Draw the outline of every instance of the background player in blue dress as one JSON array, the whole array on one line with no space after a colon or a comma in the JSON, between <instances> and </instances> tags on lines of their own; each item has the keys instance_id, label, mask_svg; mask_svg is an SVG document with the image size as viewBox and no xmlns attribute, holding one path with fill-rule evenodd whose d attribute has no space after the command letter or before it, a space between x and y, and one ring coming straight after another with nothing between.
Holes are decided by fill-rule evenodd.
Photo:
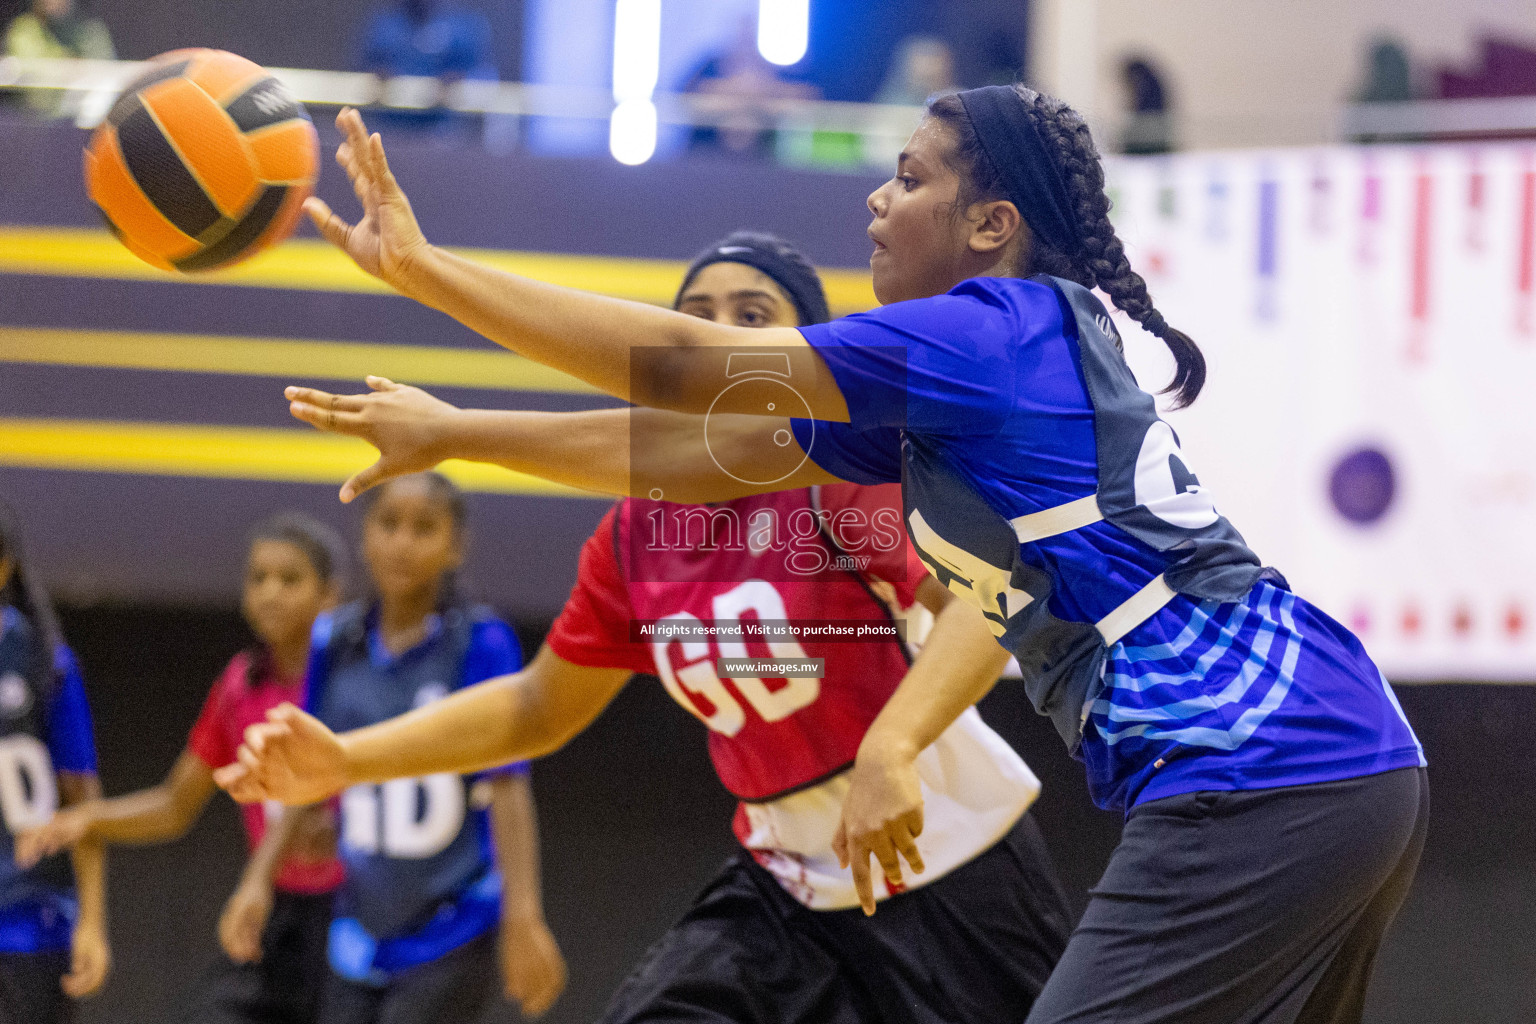
<instances>
[{"instance_id":1,"label":"background player in blue dress","mask_svg":"<svg viewBox=\"0 0 1536 1024\"><path fill-rule=\"evenodd\" d=\"M530 1017L546 1010L564 987L565 965L544 921L539 879L537 823L525 764L472 776L442 774L351 788L342 795L340 853L348 872L338 896L329 949L333 975L319 1018L327 1024L427 1024L474 1019L494 996L498 965L507 991ZM307 680L308 709L335 729L365 726L442 698L460 688L522 667L516 636L488 609L462 600L456 582L465 544L465 504L457 487L435 473L394 481L376 495L364 518L362 549L374 596L317 619Z\"/></svg>"},{"instance_id":2,"label":"background player in blue dress","mask_svg":"<svg viewBox=\"0 0 1536 1024\"><path fill-rule=\"evenodd\" d=\"M1289 591L1224 518L1124 361L1113 322L1088 288L1097 286L1175 354L1175 402L1193 401L1205 379L1200 351L1156 311L1110 225L1101 166L1085 122L1061 102L1024 88L990 87L938 99L903 151L896 176L870 196L873 282L883 309L796 331L743 331L525 280L476 265L428 245L386 163L382 145L350 110L338 119L348 138L338 154L366 210L354 227L311 199L316 224L365 269L510 348L632 401L684 413L765 413L760 395L721 387L730 355L776 345L809 416L790 424L808 463L769 489L834 479L903 482L908 532L930 570L978 608L990 632L1019 658L1032 701L1086 766L1095 800L1128 813L1123 839L1029 1021L1358 1021L1376 951L1412 880L1428 823L1423 754L1386 682L1350 632ZM418 393L375 379L376 395L345 397L291 390L295 414L317 425L369 436L384 454L343 492L451 454L469 454L578 484L589 468L570 457L598 444L572 419L561 432L534 419L450 411ZM898 692L862 744L843 818L854 867L873 853L894 880L921 819L909 759L976 694ZM712 415L695 443L668 450L670 499L711 500L762 488L709 469L705 455L733 444L770 460L761 424L733 427Z\"/></svg>"},{"instance_id":3,"label":"background player in blue dress","mask_svg":"<svg viewBox=\"0 0 1536 1024\"><path fill-rule=\"evenodd\" d=\"M18 521L8 508L0 504L0 838L0 997L0 1024L57 1024L75 1019L73 1000L90 995L103 985L111 963L105 925L104 856L100 844L88 843L24 869L14 861L14 839L23 829L46 822L59 807L100 796L93 730L82 679L72 652L64 645L51 604L25 559Z\"/></svg>"},{"instance_id":4,"label":"background player in blue dress","mask_svg":"<svg viewBox=\"0 0 1536 1024\"><path fill-rule=\"evenodd\" d=\"M314 621L321 611L337 604L346 559L343 544L332 530L302 515L285 512L258 525L250 537L242 590L242 612L257 642L234 656L213 686L182 752L161 784L106 800L90 800L68 808L17 838L17 860L26 864L83 842L142 844L170 842L190 831L216 790L213 771L233 761L244 730L280 703L301 701ZM328 814L310 813L285 822L274 807L257 804L242 808L250 855L239 883L219 916L218 935L222 952L178 1005L173 1019L189 1024L315 1024L326 978L325 950L334 893L344 874L336 855L336 829Z\"/></svg>"}]
</instances>

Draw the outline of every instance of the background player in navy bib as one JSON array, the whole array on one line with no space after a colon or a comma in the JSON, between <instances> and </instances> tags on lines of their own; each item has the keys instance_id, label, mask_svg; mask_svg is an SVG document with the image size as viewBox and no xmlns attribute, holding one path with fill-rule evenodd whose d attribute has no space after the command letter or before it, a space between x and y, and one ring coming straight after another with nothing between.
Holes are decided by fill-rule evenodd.
<instances>
[{"instance_id":1,"label":"background player in navy bib","mask_svg":"<svg viewBox=\"0 0 1536 1024\"><path fill-rule=\"evenodd\" d=\"M256 527L249 542L241 607L258 645L234 656L211 690L182 754L159 786L105 800L91 800L65 809L17 840L17 860L28 864L81 842L143 844L173 841L191 829L215 791L213 771L233 761L244 731L280 703L300 701L316 615L335 604L346 551L333 531L302 515L279 514ZM314 1024L326 976L325 951L333 894L344 873L335 853L335 825L325 813L283 816L280 808L253 804L242 808L251 853L240 882L220 917L218 932L223 954L193 988L174 1018L189 1024Z\"/></svg>"},{"instance_id":2,"label":"background player in navy bib","mask_svg":"<svg viewBox=\"0 0 1536 1024\"><path fill-rule=\"evenodd\" d=\"M48 597L25 561L19 525L12 511L0 504L0 844L0 1024L57 1024L75 1019L73 999L91 995L103 985L111 963L105 927L104 858L100 844L91 842L25 867L15 862L15 838L22 830L46 822L59 807L100 796L93 731L82 678L72 653L64 644Z\"/></svg>"},{"instance_id":3,"label":"background player in navy bib","mask_svg":"<svg viewBox=\"0 0 1536 1024\"><path fill-rule=\"evenodd\" d=\"M315 199L307 205L319 228L368 272L514 350L635 403L709 417L691 454L681 443L667 452L672 495L703 501L827 480L902 481L908 531L930 569L977 608L993 635L1019 658L1031 700L1086 766L1095 799L1128 812L1124 838L1030 1021L1358 1021L1378 943L1405 896L1424 844L1428 795L1422 752L1390 689L1353 634L1296 595L1243 544L1123 360L1117 328L1089 289L1098 287L1175 355L1174 402L1193 401L1206 377L1200 350L1157 312L1110 225L1101 165L1085 122L1061 102L1021 87L992 86L938 99L909 141L893 178L870 196L873 281L883 309L796 331L744 331L561 289L481 267L426 243L381 146L353 110L338 117L347 138L338 157L353 179L366 216L352 227ZM599 445L603 416L570 421L562 431L492 414L460 414L374 378L375 395L343 397L291 390L300 419L372 439L382 459L343 487L344 499L379 479L461 453L579 485L598 486L614 467L571 460ZM855 780L843 814L855 863L884 847L907 850L915 804L908 759L974 696L897 693L870 731L885 754ZM763 486L709 469L707 455L733 441L719 414L764 414L761 396L720 387L730 357L767 346L778 354L808 414L791 425L808 464ZM763 445L761 423L735 428L740 446ZM760 446L761 463L786 455Z\"/></svg>"},{"instance_id":4,"label":"background player in navy bib","mask_svg":"<svg viewBox=\"0 0 1536 1024\"><path fill-rule=\"evenodd\" d=\"M565 966L543 917L538 865L537 825L526 765L518 764L477 775L443 772L350 787L340 798L340 852L348 874L339 894L328 949L333 974L319 1017L328 1024L426 1024L473 1019L494 996L499 972L506 991L530 1016L544 1012L564 987ZM464 499L453 483L434 473L395 481L378 493L364 517L362 550L374 596L317 619L307 680L306 705L323 721L340 730L365 726L440 700L458 689L521 667L516 636L488 609L462 600L455 582L466 544Z\"/></svg>"},{"instance_id":5,"label":"background player in navy bib","mask_svg":"<svg viewBox=\"0 0 1536 1024\"><path fill-rule=\"evenodd\" d=\"M583 549L576 586L539 655L526 671L384 728L372 745L408 762L434 751L442 767L480 763L490 742L505 756L548 751L582 730L634 673L656 673L670 694L708 729L710 755L722 784L741 800L732 827L743 848L623 983L602 1020L607 1024L696 1019L761 1024L1018 1020L1028 1011L1065 941L1070 913L1029 808L1040 786L1021 759L971 711L940 735L918 761L918 782L931 810L921 838L926 871L904 887L856 881L834 850L851 767L870 722L909 671L917 686L943 671L992 682L1006 659L984 637L969 634L966 609L922 567L900 531L899 490L841 485L738 499L706 510L652 500L625 500L610 511ZM827 320L822 284L804 258L776 237L737 232L707 250L689 267L676 307L713 322L764 328ZM914 666L901 639L819 640L643 639L639 625L695 624L727 629L750 622L885 626L920 602L939 616L927 649ZM809 657L822 660L826 678L721 678L715 660L733 656ZM698 518L753 526L750 538L728 527L696 549L666 536ZM504 732L462 729L466 713L472 721L506 723ZM334 738L308 721L319 750L334 749ZM878 900L885 909L872 921L858 906ZM280 742L267 741L263 756L280 757Z\"/></svg>"}]
</instances>

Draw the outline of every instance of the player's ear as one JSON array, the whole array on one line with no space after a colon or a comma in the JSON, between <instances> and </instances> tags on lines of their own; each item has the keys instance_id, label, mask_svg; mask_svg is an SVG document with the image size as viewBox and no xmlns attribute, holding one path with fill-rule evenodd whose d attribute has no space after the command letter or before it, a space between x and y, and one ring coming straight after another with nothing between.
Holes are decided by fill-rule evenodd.
<instances>
[{"instance_id":1,"label":"player's ear","mask_svg":"<svg viewBox=\"0 0 1536 1024\"><path fill-rule=\"evenodd\" d=\"M0 589L3 589L10 581L14 568L14 564L13 559L9 556L0 557Z\"/></svg>"},{"instance_id":2,"label":"player's ear","mask_svg":"<svg viewBox=\"0 0 1536 1024\"><path fill-rule=\"evenodd\" d=\"M1001 254L1008 245L1026 234L1027 230L1017 207L1009 199L973 203L967 212L967 218L971 226L970 248L978 254Z\"/></svg>"}]
</instances>

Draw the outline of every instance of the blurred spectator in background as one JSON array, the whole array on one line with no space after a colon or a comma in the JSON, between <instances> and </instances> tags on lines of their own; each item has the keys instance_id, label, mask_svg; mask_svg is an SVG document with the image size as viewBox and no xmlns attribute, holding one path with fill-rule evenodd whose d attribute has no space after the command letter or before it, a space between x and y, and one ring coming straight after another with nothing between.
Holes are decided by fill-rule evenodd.
<instances>
[{"instance_id":1,"label":"blurred spectator in background","mask_svg":"<svg viewBox=\"0 0 1536 1024\"><path fill-rule=\"evenodd\" d=\"M1372 42L1367 58L1363 81L1355 99L1363 103L1406 102L1416 98L1410 61L1404 45L1400 41L1386 37L1379 37Z\"/></svg>"},{"instance_id":2,"label":"blurred spectator in background","mask_svg":"<svg viewBox=\"0 0 1536 1024\"><path fill-rule=\"evenodd\" d=\"M954 56L948 44L940 38L913 34L899 43L885 80L874 98L874 102L891 105L920 106L935 94L953 91L960 87L956 79Z\"/></svg>"},{"instance_id":3,"label":"blurred spectator in background","mask_svg":"<svg viewBox=\"0 0 1536 1024\"><path fill-rule=\"evenodd\" d=\"M76 11L73 0L34 0L30 10L12 19L5 35L4 55L22 58L65 58L114 59L115 51L108 29L100 19L84 16ZM46 116L74 116L80 97L72 93L29 90L25 101L29 108Z\"/></svg>"},{"instance_id":4,"label":"blurred spectator in background","mask_svg":"<svg viewBox=\"0 0 1536 1024\"><path fill-rule=\"evenodd\" d=\"M893 106L922 107L934 95L959 89L954 53L946 40L930 35L910 35L901 40L893 52L884 81L873 98L874 103ZM912 129L916 127L916 120L882 116L872 122L862 141L862 154L866 165L886 170L894 167Z\"/></svg>"},{"instance_id":5,"label":"blurred spectator in background","mask_svg":"<svg viewBox=\"0 0 1536 1024\"><path fill-rule=\"evenodd\" d=\"M386 80L403 76L433 77L446 84L464 79L497 80L490 22L479 13L446 7L435 0L401 0L397 7L376 11L366 27L360 66ZM442 100L441 95L425 98L432 106L418 110L389 109L370 114L370 123L397 128L436 131L463 129L470 120L438 105Z\"/></svg>"},{"instance_id":6,"label":"blurred spectator in background","mask_svg":"<svg viewBox=\"0 0 1536 1024\"><path fill-rule=\"evenodd\" d=\"M1121 139L1122 152L1135 155L1145 155L1171 152L1175 146L1166 89L1159 74L1147 59L1139 57L1129 57L1121 65L1121 81L1125 90L1128 108Z\"/></svg>"},{"instance_id":7,"label":"blurred spectator in background","mask_svg":"<svg viewBox=\"0 0 1536 1024\"><path fill-rule=\"evenodd\" d=\"M728 49L707 58L687 80L683 91L697 96L699 112L711 115L715 123L694 128L689 139L689 150L715 150L729 155L768 158L774 156L777 138L774 102L787 99L818 99L818 91L807 84L786 80L781 69L761 56L757 43L756 16L745 18Z\"/></svg>"},{"instance_id":8,"label":"blurred spectator in background","mask_svg":"<svg viewBox=\"0 0 1536 1024\"><path fill-rule=\"evenodd\" d=\"M1390 37L1380 36L1373 40L1366 54L1361 83L1354 96L1355 103L1394 103L1409 102L1418 98L1418 91L1415 87L1413 68L1405 46L1401 41ZM1416 141L1418 137L1395 133L1384 137L1369 133L1358 133L1351 136L1351 142L1367 144L1385 141Z\"/></svg>"}]
</instances>

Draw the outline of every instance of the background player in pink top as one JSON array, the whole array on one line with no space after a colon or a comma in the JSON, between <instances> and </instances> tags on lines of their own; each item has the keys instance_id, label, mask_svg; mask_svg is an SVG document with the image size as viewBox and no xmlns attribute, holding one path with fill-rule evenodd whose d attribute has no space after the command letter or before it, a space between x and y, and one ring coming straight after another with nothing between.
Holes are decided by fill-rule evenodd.
<instances>
[{"instance_id":1,"label":"background player in pink top","mask_svg":"<svg viewBox=\"0 0 1536 1024\"><path fill-rule=\"evenodd\" d=\"M916 773L927 805L919 845L925 869L903 890L840 867L834 847L856 757L870 724L904 677L920 687L951 674L995 679L1004 661L956 624L950 594L924 571L901 532L897 490L840 485L749 497L706 508L627 498L610 511L583 550L575 589L537 657L523 672L496 679L380 725L338 735L292 707L273 712L277 725L252 729L241 762L220 774L240 798L314 799L359 782L430 772L467 770L551 752L582 731L635 673L657 673L670 694L708 728L711 757L721 781L740 799L733 829L743 847L625 981L602 1019L607 1024L686 1020L763 1024L1023 1019L1064 945L1070 914L1028 807L1040 786L1022 760L970 710L918 758ZM737 234L706 251L692 266L675 304L686 313L746 326L792 325L825 318L826 304L813 270L792 248L769 236ZM934 629L916 662L892 635L830 639L816 627L888 629L902 610L921 602L938 615ZM721 672L720 659L765 657L821 659L826 677ZM813 631L765 640L733 637L734 627L789 621ZM879 899L887 909L872 919L859 909Z\"/></svg>"},{"instance_id":2,"label":"background player in pink top","mask_svg":"<svg viewBox=\"0 0 1536 1024\"><path fill-rule=\"evenodd\" d=\"M30 862L84 840L131 844L165 843L186 834L214 794L213 770L233 761L244 730L281 703L300 701L315 616L337 601L344 548L338 536L320 524L300 515L280 515L261 524L251 536L241 607L258 643L234 657L214 685L184 749L163 783L146 790L66 808L45 825L24 834L18 842L18 861ZM268 1024L308 1024L316 1019L319 992L325 976L325 941L331 915L331 894L343 878L335 852L335 834L324 814L286 815L275 805L252 804L242 808L252 856L219 921L219 940L227 958L213 965L193 991L179 1018L191 1024L228 1024L257 1021ZM269 822L287 817L288 827L269 828Z\"/></svg>"}]
</instances>

